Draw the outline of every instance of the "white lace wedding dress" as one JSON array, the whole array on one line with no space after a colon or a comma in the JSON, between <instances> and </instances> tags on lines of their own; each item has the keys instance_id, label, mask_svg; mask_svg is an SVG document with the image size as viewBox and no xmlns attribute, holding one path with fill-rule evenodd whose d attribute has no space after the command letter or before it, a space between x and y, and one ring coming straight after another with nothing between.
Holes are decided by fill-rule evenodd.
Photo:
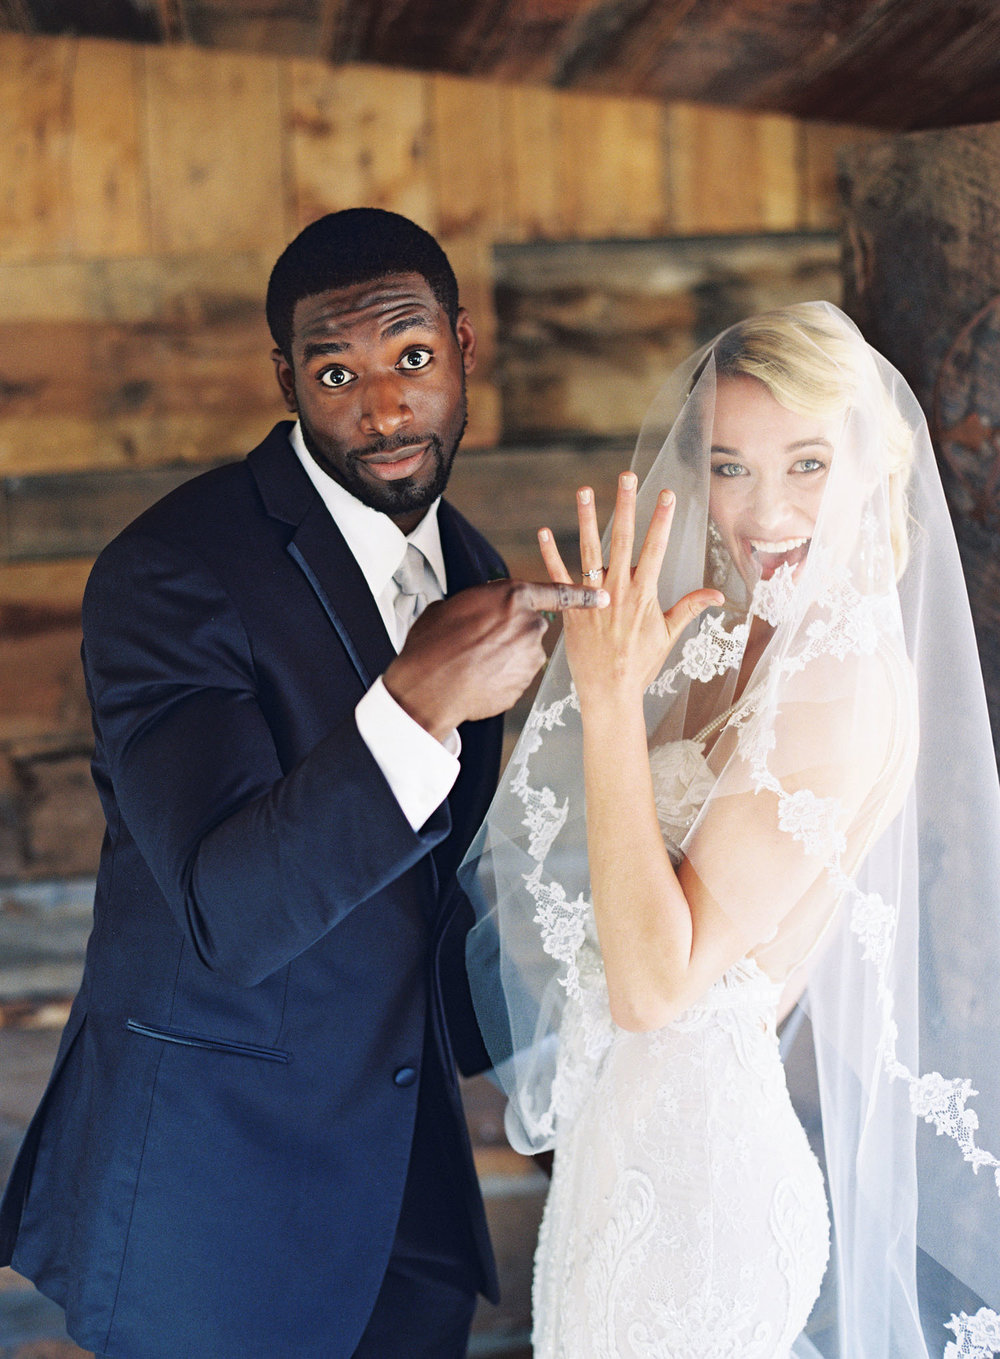
<instances>
[{"instance_id":1,"label":"white lace wedding dress","mask_svg":"<svg viewBox=\"0 0 1000 1359\"><path fill-rule=\"evenodd\" d=\"M533 1339L536 1359L786 1359L816 1300L828 1257L829 1227L823 1176L789 1100L774 1025L781 989L748 957L730 969L699 1003L662 1030L637 1034L621 1030L610 1019L602 968L591 921L587 941L576 955L581 977L578 998L568 1004L561 1029L556 1107L574 1112L560 1124L552 1183L543 1219L535 1262ZM651 753L658 812L668 843L678 842L713 780L693 742L683 742Z\"/></svg>"}]
</instances>

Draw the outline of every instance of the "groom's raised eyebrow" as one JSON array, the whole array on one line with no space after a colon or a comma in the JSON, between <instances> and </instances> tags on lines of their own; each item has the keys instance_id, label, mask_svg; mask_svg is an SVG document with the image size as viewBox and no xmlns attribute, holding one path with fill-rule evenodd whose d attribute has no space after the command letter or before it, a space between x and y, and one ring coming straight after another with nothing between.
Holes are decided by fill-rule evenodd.
<instances>
[{"instance_id":1,"label":"groom's raised eyebrow","mask_svg":"<svg viewBox=\"0 0 1000 1359\"><path fill-rule=\"evenodd\" d=\"M311 358L332 355L339 355L350 351L354 346L348 341L339 341L333 338L307 341L303 346L303 359L307 361ZM417 329L425 330L433 327L433 320L427 313L419 312L396 320L386 327L381 333L382 338L394 338L410 330Z\"/></svg>"},{"instance_id":2,"label":"groom's raised eyebrow","mask_svg":"<svg viewBox=\"0 0 1000 1359\"><path fill-rule=\"evenodd\" d=\"M425 329L434 327L433 318L427 313L420 311L401 318L387 325L381 332L383 338L393 338L412 329Z\"/></svg>"},{"instance_id":3,"label":"groom's raised eyebrow","mask_svg":"<svg viewBox=\"0 0 1000 1359\"><path fill-rule=\"evenodd\" d=\"M347 342L331 340L305 342L303 349L303 358L307 360L319 356L340 354L350 350L352 346Z\"/></svg>"}]
</instances>

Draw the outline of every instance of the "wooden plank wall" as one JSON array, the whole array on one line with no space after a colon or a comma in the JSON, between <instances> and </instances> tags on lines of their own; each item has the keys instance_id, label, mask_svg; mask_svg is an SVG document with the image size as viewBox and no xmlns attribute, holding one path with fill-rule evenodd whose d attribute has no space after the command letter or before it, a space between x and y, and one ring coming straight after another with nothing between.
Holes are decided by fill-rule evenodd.
<instances>
[{"instance_id":1,"label":"wooden plank wall","mask_svg":"<svg viewBox=\"0 0 1000 1359\"><path fill-rule=\"evenodd\" d=\"M71 876L94 868L101 821L85 775L90 734L77 657L79 600L92 556L119 525L199 464L242 454L280 416L261 305L269 267L286 240L325 211L364 202L403 211L436 233L449 251L480 332L482 360L473 383L467 449L486 451L503 439L494 371L493 245L498 242L788 230L833 224L834 151L854 130L805 125L788 118L377 69L201 50L3 35L0 39L0 470L0 881ZM495 478L477 476L470 495L496 496Z\"/></svg>"}]
</instances>

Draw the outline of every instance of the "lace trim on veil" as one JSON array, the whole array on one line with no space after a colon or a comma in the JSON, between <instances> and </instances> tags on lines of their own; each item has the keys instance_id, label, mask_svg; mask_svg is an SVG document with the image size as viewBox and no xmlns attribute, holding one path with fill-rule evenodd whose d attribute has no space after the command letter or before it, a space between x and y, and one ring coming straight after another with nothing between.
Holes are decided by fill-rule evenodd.
<instances>
[{"instance_id":1,"label":"lace trim on veil","mask_svg":"<svg viewBox=\"0 0 1000 1359\"><path fill-rule=\"evenodd\" d=\"M738 751L749 767L755 791L767 790L777 797L779 826L821 861L833 887L849 906L851 931L857 939L862 958L874 969L881 1020L882 1065L889 1079L907 1085L911 1112L956 1143L975 1174L983 1166L991 1169L1000 1196L1000 1159L976 1144L979 1119L967 1102L978 1093L968 1078L944 1076L935 1070L918 1076L898 1057L894 1001L888 973L898 921L898 908L875 893L863 893L842 867L847 842L837 823L842 804L835 798L819 798L807 788L788 794L767 764L775 735L754 719L760 701L738 706L721 727L738 730ZM512 763L511 790L521 799L530 836L529 851L537 866L524 880L534 901L543 949L564 969L557 979L569 998L580 1003L588 1056L596 1060L614 1037L610 1018L602 1026L584 996L584 977L595 973L587 933L590 904L581 893L571 902L560 882L542 882L544 863L567 818L568 802L558 806L551 788L534 789L529 782L529 761L543 742L543 733L563 724L564 712L580 708L573 688L568 695L532 714ZM885 595L861 595L843 572L831 571L829 584L816 596L818 616L805 627L803 646L778 662L784 675L797 673L819 656L872 655L876 650ZM678 675L702 683L740 666L749 631L749 620L726 631L722 616L705 614L695 636L684 643L678 663L658 676L648 691L660 695L672 693ZM1000 1315L985 1306L972 1317L963 1312L948 1323L957 1340L948 1344L944 1359L987 1359L1000 1350ZM750 611L773 623L785 619L793 605L792 571L783 568L756 590ZM553 1090L553 1104L566 1112L568 1090ZM541 1120L553 1132L555 1109Z\"/></svg>"}]
</instances>

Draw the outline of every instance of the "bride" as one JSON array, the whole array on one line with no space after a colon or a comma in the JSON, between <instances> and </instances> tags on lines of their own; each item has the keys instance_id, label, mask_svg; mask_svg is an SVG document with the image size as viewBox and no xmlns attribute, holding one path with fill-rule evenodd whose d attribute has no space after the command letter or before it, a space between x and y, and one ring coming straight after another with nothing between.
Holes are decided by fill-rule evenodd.
<instances>
[{"instance_id":1,"label":"bride","mask_svg":"<svg viewBox=\"0 0 1000 1359\"><path fill-rule=\"evenodd\" d=\"M463 877L478 910L468 960L481 1026L510 1099L507 1132L522 1151L555 1146L554 1172L535 1260L534 1342L537 1359L785 1359L819 1354L840 1359L986 1359L1000 1349L1000 1161L998 1019L989 994L1000 968L1000 808L983 696L960 570L923 419L903 381L833 306L812 303L753 318L725 332L687 363L650 411L602 548L592 491L577 493L582 577L609 590L611 608L567 617L564 636ZM776 1026L800 999L811 1015L823 1134L815 1151L793 1111ZM572 581L551 532L539 533L542 556L554 582Z\"/></svg>"}]
</instances>

